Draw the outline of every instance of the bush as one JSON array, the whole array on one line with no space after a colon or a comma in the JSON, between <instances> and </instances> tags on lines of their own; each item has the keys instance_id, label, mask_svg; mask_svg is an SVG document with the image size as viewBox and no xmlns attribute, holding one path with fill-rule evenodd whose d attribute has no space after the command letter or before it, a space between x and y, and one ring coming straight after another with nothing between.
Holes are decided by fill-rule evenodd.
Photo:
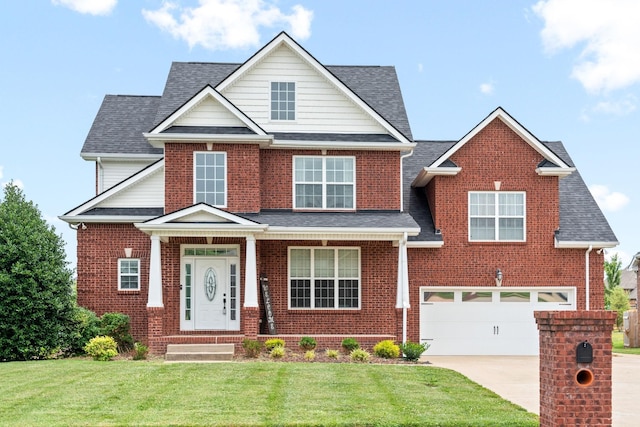
<instances>
[{"instance_id":1,"label":"bush","mask_svg":"<svg viewBox=\"0 0 640 427\"><path fill-rule=\"evenodd\" d=\"M304 355L304 359L307 361L313 361L315 358L315 351L313 350L307 350Z\"/></svg>"},{"instance_id":2,"label":"bush","mask_svg":"<svg viewBox=\"0 0 640 427\"><path fill-rule=\"evenodd\" d=\"M102 361L108 361L118 355L117 346L116 341L112 337L106 336L98 336L91 339L84 348L84 351L95 360Z\"/></svg>"},{"instance_id":3,"label":"bush","mask_svg":"<svg viewBox=\"0 0 640 427\"><path fill-rule=\"evenodd\" d=\"M93 338L100 334L99 326L100 320L96 314L92 311L83 307L75 306L72 318L72 324L68 339L68 344L65 353L72 355L84 354L84 346Z\"/></svg>"},{"instance_id":4,"label":"bush","mask_svg":"<svg viewBox=\"0 0 640 427\"><path fill-rule=\"evenodd\" d=\"M365 363L369 361L371 356L370 353L363 349L357 348L350 352L350 359L354 362Z\"/></svg>"},{"instance_id":5,"label":"bush","mask_svg":"<svg viewBox=\"0 0 640 427\"><path fill-rule=\"evenodd\" d=\"M400 347L404 355L404 358L409 361L418 361L420 357L429 347L429 343L415 343L408 340L405 344L401 344Z\"/></svg>"},{"instance_id":6,"label":"bush","mask_svg":"<svg viewBox=\"0 0 640 427\"><path fill-rule=\"evenodd\" d=\"M272 348L270 352L270 356L275 359L279 359L284 357L285 355L285 350L284 346L276 346Z\"/></svg>"},{"instance_id":7,"label":"bush","mask_svg":"<svg viewBox=\"0 0 640 427\"><path fill-rule=\"evenodd\" d=\"M360 346L356 339L352 338L346 338L342 341L341 345L343 349L344 349L346 353L350 353L354 350L360 348Z\"/></svg>"},{"instance_id":8,"label":"bush","mask_svg":"<svg viewBox=\"0 0 640 427\"><path fill-rule=\"evenodd\" d=\"M379 342L373 347L373 351L376 356L388 359L398 358L400 354L400 347L395 344L393 340L384 340Z\"/></svg>"},{"instance_id":9,"label":"bush","mask_svg":"<svg viewBox=\"0 0 640 427\"><path fill-rule=\"evenodd\" d=\"M120 352L124 352L133 349L133 338L130 333L130 320L128 315L120 313L104 313L100 319L100 323L99 334L112 337L116 341L118 350Z\"/></svg>"},{"instance_id":10,"label":"bush","mask_svg":"<svg viewBox=\"0 0 640 427\"><path fill-rule=\"evenodd\" d=\"M134 343L134 352L133 359L136 360L145 360L147 357L149 350L148 346L138 342Z\"/></svg>"},{"instance_id":11,"label":"bush","mask_svg":"<svg viewBox=\"0 0 640 427\"><path fill-rule=\"evenodd\" d=\"M248 339L244 339L242 342L242 346L244 350L247 357L256 358L260 353L262 349L262 344L260 341Z\"/></svg>"},{"instance_id":12,"label":"bush","mask_svg":"<svg viewBox=\"0 0 640 427\"><path fill-rule=\"evenodd\" d=\"M339 353L337 350L327 349L326 352L326 356L331 359L338 359L339 355Z\"/></svg>"},{"instance_id":13,"label":"bush","mask_svg":"<svg viewBox=\"0 0 640 427\"><path fill-rule=\"evenodd\" d=\"M305 336L303 337L302 337L299 343L300 348L304 350L312 350L316 348L317 344L315 339L311 337Z\"/></svg>"},{"instance_id":14,"label":"bush","mask_svg":"<svg viewBox=\"0 0 640 427\"><path fill-rule=\"evenodd\" d=\"M285 347L285 341L282 339L277 338L273 338L265 341L265 346L268 352L272 350L276 347Z\"/></svg>"}]
</instances>

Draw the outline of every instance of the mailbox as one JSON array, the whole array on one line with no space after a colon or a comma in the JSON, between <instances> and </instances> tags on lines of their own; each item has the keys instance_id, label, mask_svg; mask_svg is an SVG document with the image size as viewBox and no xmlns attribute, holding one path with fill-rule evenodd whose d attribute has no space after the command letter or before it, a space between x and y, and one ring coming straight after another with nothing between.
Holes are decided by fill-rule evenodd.
<instances>
[{"instance_id":1,"label":"mailbox","mask_svg":"<svg viewBox=\"0 0 640 427\"><path fill-rule=\"evenodd\" d=\"M593 359L593 349L590 343L589 344L586 340L579 344L576 349L576 363L592 363Z\"/></svg>"}]
</instances>

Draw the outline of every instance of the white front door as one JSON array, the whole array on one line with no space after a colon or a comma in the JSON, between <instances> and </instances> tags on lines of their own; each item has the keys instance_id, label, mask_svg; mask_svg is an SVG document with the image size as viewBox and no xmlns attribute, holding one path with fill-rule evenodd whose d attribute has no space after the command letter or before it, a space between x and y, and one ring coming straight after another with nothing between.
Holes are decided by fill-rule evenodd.
<instances>
[{"instance_id":1,"label":"white front door","mask_svg":"<svg viewBox=\"0 0 640 427\"><path fill-rule=\"evenodd\" d=\"M180 298L180 329L188 331L199 330L240 330L240 291L239 248L235 246L183 245L182 250Z\"/></svg>"},{"instance_id":2,"label":"white front door","mask_svg":"<svg viewBox=\"0 0 640 427\"><path fill-rule=\"evenodd\" d=\"M228 309L227 305L229 301L227 277L227 261L223 259L197 259L195 261L194 302L194 315L195 329L208 330L224 330L228 328Z\"/></svg>"}]
</instances>

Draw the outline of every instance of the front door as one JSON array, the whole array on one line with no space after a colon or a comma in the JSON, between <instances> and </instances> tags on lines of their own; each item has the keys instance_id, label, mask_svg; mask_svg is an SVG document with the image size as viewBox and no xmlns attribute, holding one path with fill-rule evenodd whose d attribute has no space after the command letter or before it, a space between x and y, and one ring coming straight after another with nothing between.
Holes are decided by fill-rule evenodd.
<instances>
[{"instance_id":1,"label":"front door","mask_svg":"<svg viewBox=\"0 0 640 427\"><path fill-rule=\"evenodd\" d=\"M222 259L198 259L195 261L194 304L195 311L194 313L195 329L210 330L225 330L228 326L227 321L228 303L227 264L226 260Z\"/></svg>"},{"instance_id":2,"label":"front door","mask_svg":"<svg viewBox=\"0 0 640 427\"><path fill-rule=\"evenodd\" d=\"M198 330L240 330L240 295L239 282L240 274L239 267L238 246L184 245L182 249L182 265L180 293L181 298L180 309L180 329L189 331Z\"/></svg>"}]
</instances>

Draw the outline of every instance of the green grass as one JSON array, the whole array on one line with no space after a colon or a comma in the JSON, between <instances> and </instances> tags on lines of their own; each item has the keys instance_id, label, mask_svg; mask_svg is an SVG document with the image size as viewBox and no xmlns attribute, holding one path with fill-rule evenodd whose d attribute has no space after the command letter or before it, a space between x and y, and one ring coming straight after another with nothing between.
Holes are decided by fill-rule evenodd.
<instances>
[{"instance_id":1,"label":"green grass","mask_svg":"<svg viewBox=\"0 0 640 427\"><path fill-rule=\"evenodd\" d=\"M612 334L612 342L613 346L612 351L613 353L630 354L640 354L640 348L628 348L624 347L624 340L623 333L615 330Z\"/></svg>"},{"instance_id":2,"label":"green grass","mask_svg":"<svg viewBox=\"0 0 640 427\"><path fill-rule=\"evenodd\" d=\"M420 365L329 364L317 363L241 362L214 364L166 364L159 361L136 362L132 361L95 362L84 358L50 361L0 363L0 425L7 426L365 426L538 426L538 417L511 403L453 371Z\"/></svg>"}]
</instances>

